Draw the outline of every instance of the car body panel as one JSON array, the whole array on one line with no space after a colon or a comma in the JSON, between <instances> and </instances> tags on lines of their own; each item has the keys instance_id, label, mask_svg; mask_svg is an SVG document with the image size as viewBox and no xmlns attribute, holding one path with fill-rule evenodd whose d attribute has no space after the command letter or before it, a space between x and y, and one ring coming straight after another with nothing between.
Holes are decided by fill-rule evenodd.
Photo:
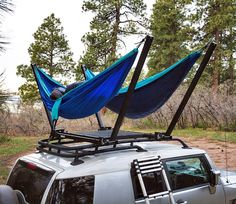
<instances>
[{"instance_id":1,"label":"car body panel","mask_svg":"<svg viewBox=\"0 0 236 204\"><path fill-rule=\"evenodd\" d=\"M41 204L45 204L48 193L55 179L66 179L93 175L95 176L94 195L94 200L93 204L103 204L107 203L112 204L124 203L128 204L135 203L141 203L145 204L145 201L135 201L132 180L130 171L131 169L131 163L136 159L140 159L153 156L160 156L163 161L167 159L181 157L188 157L200 155L204 156L209 163L211 169L216 169L214 162L210 158L205 151L195 148L182 148L182 146L167 143L157 142L143 142L133 144L138 145L147 151L143 152L138 152L133 149L109 152L91 155L80 158L84 163L76 165L71 165L74 159L72 158L64 158L62 157L39 152L28 155L21 158L20 159L37 164L41 167L51 169L55 171L55 173L51 179L45 191ZM173 194L175 201L182 200L192 204L206 204L210 203L219 204L230 204L236 197L236 174L233 172L229 172L221 171L222 175L219 183L216 187L216 193L211 193L209 189L209 184L173 191ZM150 204L169 204L169 196L162 196L150 200Z\"/></svg>"},{"instance_id":2,"label":"car body panel","mask_svg":"<svg viewBox=\"0 0 236 204\"><path fill-rule=\"evenodd\" d=\"M94 203L97 204L102 204L106 203L113 204L122 204L120 203L133 204L134 202L134 195L133 190L132 183L129 171L121 171L119 172L115 172L104 174L102 174L95 176L95 182Z\"/></svg>"},{"instance_id":3,"label":"car body panel","mask_svg":"<svg viewBox=\"0 0 236 204\"><path fill-rule=\"evenodd\" d=\"M160 155L163 159L172 157L188 155L201 154L205 154L205 151L198 149L194 148L184 149L179 145L168 144L157 142L145 142L141 143L136 143L133 145L138 145L148 151L145 152L138 152L132 148L131 150L115 151L106 153L102 153L89 156L85 156L81 159L84 163L74 166L70 164L73 162L73 158L65 158L44 153L35 153L24 157L35 161L35 162L49 166L53 168L63 169L66 170L61 172L58 176L58 179L78 177L82 176L91 175L95 175L126 170L130 170L130 164L134 159L156 155ZM96 166L96 168L93 167Z\"/></svg>"}]
</instances>

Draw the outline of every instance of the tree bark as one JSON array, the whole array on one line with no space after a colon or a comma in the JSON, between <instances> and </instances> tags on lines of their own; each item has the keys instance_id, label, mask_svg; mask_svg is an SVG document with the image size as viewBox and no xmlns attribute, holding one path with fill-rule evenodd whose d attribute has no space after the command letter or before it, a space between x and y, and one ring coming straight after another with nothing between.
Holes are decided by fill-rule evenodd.
<instances>
[{"instance_id":1,"label":"tree bark","mask_svg":"<svg viewBox=\"0 0 236 204\"><path fill-rule=\"evenodd\" d=\"M217 49L215 53L215 56L212 67L213 68L212 79L212 91L213 95L217 94L218 93L219 85L220 71L219 73L220 63L220 56L219 49ZM216 44L218 44L219 46L220 40L220 32L217 28L215 34L215 38Z\"/></svg>"}]
</instances>

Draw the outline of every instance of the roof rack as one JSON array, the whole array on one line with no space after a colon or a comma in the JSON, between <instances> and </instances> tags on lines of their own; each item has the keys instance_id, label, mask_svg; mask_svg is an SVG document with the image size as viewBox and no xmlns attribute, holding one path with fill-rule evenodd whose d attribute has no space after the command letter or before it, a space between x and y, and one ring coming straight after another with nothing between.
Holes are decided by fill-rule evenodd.
<instances>
[{"instance_id":1,"label":"roof rack","mask_svg":"<svg viewBox=\"0 0 236 204\"><path fill-rule=\"evenodd\" d=\"M54 124L50 123L51 129L51 133L49 139L39 140L37 150L62 157L74 158L74 161L70 164L75 165L83 163L83 162L80 158L86 155L93 155L99 153L131 149L135 149L138 151L147 151L134 143L152 141L176 141L180 142L183 148L190 148L181 139L172 137L171 134L175 126L197 83L209 60L217 44L212 43L210 44L196 73L177 111L165 133L144 133L125 131L120 130L125 115L129 100L133 93L144 63L153 40L153 37L147 36L138 62L126 95L113 129L104 126L102 122L99 114L96 115L100 129L96 132L89 132L76 134L67 132L63 130L56 130ZM50 120L50 115L45 107L49 122ZM129 144L127 145L121 145L123 144Z\"/></svg>"},{"instance_id":2,"label":"roof rack","mask_svg":"<svg viewBox=\"0 0 236 204\"><path fill-rule=\"evenodd\" d=\"M167 136L162 133L155 133L153 134L149 133L145 133L126 131L119 131L119 132L115 141L109 139L112 133L112 130L106 130L91 132L86 132L78 134L69 133L62 130L57 130L57 136L52 139L44 139L39 141L38 144L37 150L54 155L69 158L74 158L74 161L70 164L75 165L83 163L83 161L79 159L84 156L107 152L124 150L131 149L136 149L136 151L141 152L146 151L146 150L134 143L142 142L161 141L175 141L180 142L183 148L190 148L182 140L178 138L174 138L171 136ZM123 144L129 144L127 145L121 145Z\"/></svg>"}]
</instances>

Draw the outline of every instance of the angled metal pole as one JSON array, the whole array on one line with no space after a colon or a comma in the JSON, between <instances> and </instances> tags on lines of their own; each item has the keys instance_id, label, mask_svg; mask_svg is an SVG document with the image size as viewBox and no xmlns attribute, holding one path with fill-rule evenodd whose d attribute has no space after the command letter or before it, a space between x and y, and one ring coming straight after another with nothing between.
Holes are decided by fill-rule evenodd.
<instances>
[{"instance_id":1,"label":"angled metal pole","mask_svg":"<svg viewBox=\"0 0 236 204\"><path fill-rule=\"evenodd\" d=\"M98 111L95 115L96 115L96 117L99 127L100 130L104 130L108 128L105 127L100 114ZM85 65L81 65L81 69L83 73L85 79L86 81L86 77L85 70L86 69Z\"/></svg>"},{"instance_id":2,"label":"angled metal pole","mask_svg":"<svg viewBox=\"0 0 236 204\"><path fill-rule=\"evenodd\" d=\"M49 111L45 105L43 101L44 108L48 119L48 120L51 130L52 133L55 129L51 116L50 112ZM36 78L35 67L37 65L32 64L31 65L35 79L38 87L39 87L39 83L37 77Z\"/></svg>"},{"instance_id":3,"label":"angled metal pole","mask_svg":"<svg viewBox=\"0 0 236 204\"><path fill-rule=\"evenodd\" d=\"M200 65L191 83L182 100L171 122L165 134L166 135L171 135L171 134L177 123L186 105L200 78L203 72L213 53L216 46L216 44L215 43L211 43L208 48Z\"/></svg>"},{"instance_id":4,"label":"angled metal pole","mask_svg":"<svg viewBox=\"0 0 236 204\"><path fill-rule=\"evenodd\" d=\"M140 75L142 69L148 53L150 49L153 39L153 37L147 35L146 38L141 54L132 78L127 92L124 99L123 103L122 103L120 111L114 127L111 136L111 140L116 140L116 138L117 136L124 119L125 115L129 102L130 98L131 98Z\"/></svg>"}]
</instances>

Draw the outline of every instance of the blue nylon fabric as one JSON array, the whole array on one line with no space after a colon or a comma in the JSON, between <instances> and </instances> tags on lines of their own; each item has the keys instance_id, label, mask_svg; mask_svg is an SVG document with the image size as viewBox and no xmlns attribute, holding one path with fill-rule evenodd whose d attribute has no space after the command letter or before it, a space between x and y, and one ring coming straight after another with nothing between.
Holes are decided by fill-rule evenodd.
<instances>
[{"instance_id":1,"label":"blue nylon fabric","mask_svg":"<svg viewBox=\"0 0 236 204\"><path fill-rule=\"evenodd\" d=\"M133 64L138 52L138 49L135 49L130 52L118 60L109 67L99 74L88 80L65 94L60 98L55 101L50 99L50 95L53 89L57 87L62 87L64 86L55 81L39 68L35 69L38 86L41 97L48 110L52 112L52 119L57 120L59 116L69 119L74 119L86 117L96 113L110 101L117 94L121 87L127 75Z\"/></svg>"},{"instance_id":2,"label":"blue nylon fabric","mask_svg":"<svg viewBox=\"0 0 236 204\"><path fill-rule=\"evenodd\" d=\"M187 56L161 72L154 75L137 83L135 90L131 98L126 112L125 117L131 118L133 119L142 118L158 110L170 97L178 87L184 79L196 61L201 55L201 51L196 51ZM119 94L110 101L106 106L111 110L117 113L119 113L122 104L126 93L129 87L125 87L119 90ZM85 77L89 78L89 75Z\"/></svg>"},{"instance_id":3,"label":"blue nylon fabric","mask_svg":"<svg viewBox=\"0 0 236 204\"><path fill-rule=\"evenodd\" d=\"M53 106L55 102L54 100L50 99L50 95L54 88L58 88L60 87L65 88L63 85L58 82L54 80L46 74L43 70L39 68L34 65L35 75L36 73L36 79L38 83L37 82L41 98L43 102L49 111L51 111Z\"/></svg>"}]
</instances>

